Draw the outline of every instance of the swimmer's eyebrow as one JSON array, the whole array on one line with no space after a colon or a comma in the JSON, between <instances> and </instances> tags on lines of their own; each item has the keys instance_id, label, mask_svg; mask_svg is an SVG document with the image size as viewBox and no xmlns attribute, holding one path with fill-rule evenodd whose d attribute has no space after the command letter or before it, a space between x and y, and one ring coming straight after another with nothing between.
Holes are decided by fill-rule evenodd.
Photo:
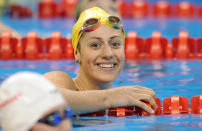
<instances>
[{"instance_id":1,"label":"swimmer's eyebrow","mask_svg":"<svg viewBox=\"0 0 202 131\"><path fill-rule=\"evenodd\" d=\"M118 37L120 38L120 36L119 35L115 35L115 36L110 37L110 41L111 40Z\"/></svg>"},{"instance_id":2,"label":"swimmer's eyebrow","mask_svg":"<svg viewBox=\"0 0 202 131\"><path fill-rule=\"evenodd\" d=\"M109 38L111 40L115 38L120 38L120 36L118 35L116 35ZM102 40L102 38L100 37L92 37L89 39L93 39Z\"/></svg>"},{"instance_id":3,"label":"swimmer's eyebrow","mask_svg":"<svg viewBox=\"0 0 202 131\"><path fill-rule=\"evenodd\" d=\"M102 38L98 37L92 37L89 39L93 39L102 40Z\"/></svg>"}]
</instances>

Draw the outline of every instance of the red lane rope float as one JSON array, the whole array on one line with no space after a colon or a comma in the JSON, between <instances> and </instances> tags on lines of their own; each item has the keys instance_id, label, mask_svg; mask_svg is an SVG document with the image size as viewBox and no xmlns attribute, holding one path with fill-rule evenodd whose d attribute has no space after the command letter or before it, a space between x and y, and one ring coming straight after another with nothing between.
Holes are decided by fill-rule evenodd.
<instances>
[{"instance_id":1,"label":"red lane rope float","mask_svg":"<svg viewBox=\"0 0 202 131\"><path fill-rule=\"evenodd\" d=\"M173 50L173 45L172 44L168 44L167 43L166 47L165 51L166 49L165 55L166 59L172 59L174 57Z\"/></svg>"},{"instance_id":2,"label":"red lane rope float","mask_svg":"<svg viewBox=\"0 0 202 131\"><path fill-rule=\"evenodd\" d=\"M198 96L195 96L191 98L191 113L194 114L202 114L202 95Z\"/></svg>"},{"instance_id":3,"label":"red lane rope float","mask_svg":"<svg viewBox=\"0 0 202 131\"><path fill-rule=\"evenodd\" d=\"M201 17L202 17L202 6L200 6L198 10L198 16Z\"/></svg>"},{"instance_id":4,"label":"red lane rope float","mask_svg":"<svg viewBox=\"0 0 202 131\"><path fill-rule=\"evenodd\" d=\"M65 53L65 57L68 59L74 59L74 50L72 45L72 41L71 38L66 39L68 40L68 42L66 46Z\"/></svg>"},{"instance_id":5,"label":"red lane rope float","mask_svg":"<svg viewBox=\"0 0 202 131\"><path fill-rule=\"evenodd\" d=\"M119 11L121 16L125 18L130 16L130 12L129 7L130 9L129 3L126 2L122 0L118 1L117 2Z\"/></svg>"},{"instance_id":6,"label":"red lane rope float","mask_svg":"<svg viewBox=\"0 0 202 131\"><path fill-rule=\"evenodd\" d=\"M189 108L189 101L187 97L175 96L173 96L166 98L163 99L163 107L161 110L161 101L157 96L155 100L158 107L155 112L155 115L167 115L186 114L190 113L195 114L202 114L202 95L198 96L195 96L191 98L191 108ZM108 115L107 113L106 115L107 111L101 111L87 114L77 115L80 116L91 116L89 117L98 116L102 116L107 115L111 117L122 117L135 115L142 116L147 116L152 115L142 109L136 106L135 107L132 106L126 107L112 108L108 109ZM147 105L148 106L152 108L150 103L145 102Z\"/></svg>"},{"instance_id":7,"label":"red lane rope float","mask_svg":"<svg viewBox=\"0 0 202 131\"><path fill-rule=\"evenodd\" d=\"M37 36L36 32L31 31L31 32L28 33L28 36L21 39L21 43L24 51L24 55L23 58L28 59L39 59L43 58L43 47L44 49L43 45L44 46L43 42L44 42L41 38L37 37Z\"/></svg>"},{"instance_id":8,"label":"red lane rope float","mask_svg":"<svg viewBox=\"0 0 202 131\"><path fill-rule=\"evenodd\" d=\"M163 100L163 113L166 114L177 114L184 113L188 113L189 106L189 102L187 97L173 96L172 97L166 98Z\"/></svg>"},{"instance_id":9,"label":"red lane rope float","mask_svg":"<svg viewBox=\"0 0 202 131\"><path fill-rule=\"evenodd\" d=\"M135 1L131 3L131 14L133 18L140 18L144 17L148 15L149 8L149 4L147 2L140 0L136 1Z\"/></svg>"},{"instance_id":10,"label":"red lane rope float","mask_svg":"<svg viewBox=\"0 0 202 131\"><path fill-rule=\"evenodd\" d=\"M189 17L187 18L193 17L195 12L194 13L195 6L192 4L188 2L183 1L183 2L178 3L176 7L176 16L181 17Z\"/></svg>"},{"instance_id":11,"label":"red lane rope float","mask_svg":"<svg viewBox=\"0 0 202 131\"><path fill-rule=\"evenodd\" d=\"M0 38L0 59L8 60L16 58L15 57L15 49L17 45L18 41L18 39L11 36L11 33L7 32L3 32Z\"/></svg>"},{"instance_id":12,"label":"red lane rope float","mask_svg":"<svg viewBox=\"0 0 202 131\"><path fill-rule=\"evenodd\" d=\"M25 18L32 17L32 13L31 9L27 8L29 7L16 5L11 5L10 8L10 13L9 11L10 15L9 13L10 17L15 18Z\"/></svg>"},{"instance_id":13,"label":"red lane rope float","mask_svg":"<svg viewBox=\"0 0 202 131\"><path fill-rule=\"evenodd\" d=\"M160 32L153 32L152 35L152 37L150 37L145 40L146 44L145 43L146 51L146 58L149 59L161 59L166 57L165 53L166 51L166 47L168 43L168 42L167 38L163 37L162 37Z\"/></svg>"},{"instance_id":14,"label":"red lane rope float","mask_svg":"<svg viewBox=\"0 0 202 131\"><path fill-rule=\"evenodd\" d=\"M155 5L154 3L153 11L153 15L157 17L166 17L171 16L171 5L166 1L158 1Z\"/></svg>"},{"instance_id":15,"label":"red lane rope float","mask_svg":"<svg viewBox=\"0 0 202 131\"><path fill-rule=\"evenodd\" d=\"M38 7L38 17L41 18L52 18L58 16L57 11L57 6L56 2L55 2L52 0L41 0L43 1L39 2Z\"/></svg>"},{"instance_id":16,"label":"red lane rope float","mask_svg":"<svg viewBox=\"0 0 202 131\"><path fill-rule=\"evenodd\" d=\"M130 2L124 2L123 0L119 2L119 8L122 17L127 17L140 18L151 15L149 14L150 10L152 11L152 15L156 17L167 17L173 15L171 16L176 16L180 18L190 18L194 16L195 16L196 11L198 11L194 4L184 1L179 3L175 5L171 5L171 4L165 1L158 1L158 2L154 4L153 8L152 9L151 5L143 0L139 0ZM198 16L201 17L202 15L202 7L199 8ZM130 12L128 11L131 10Z\"/></svg>"},{"instance_id":17,"label":"red lane rope float","mask_svg":"<svg viewBox=\"0 0 202 131\"><path fill-rule=\"evenodd\" d=\"M201 37L197 39L197 43L196 47L197 51L197 58L202 59L202 37Z\"/></svg>"},{"instance_id":18,"label":"red lane rope float","mask_svg":"<svg viewBox=\"0 0 202 131\"><path fill-rule=\"evenodd\" d=\"M175 5L171 5L171 4L165 1L159 1L153 5L143 0L138 0L130 2L125 1L123 0L119 0L118 2L117 0L118 7L120 14L124 19L126 17L141 18L146 16L150 16L150 11L152 12L151 14L156 17L161 17L176 16L182 18L190 18L196 15L200 17L202 17L202 7L201 5L198 9L193 3L185 2L187 1L179 2L179 3ZM42 0L42 1L38 3L38 18L42 18L66 17L71 18L73 17L75 7L78 2L78 0L62 0L61 2L57 3L53 0ZM10 10L10 16L14 18L31 17L32 17L32 11L28 7L16 5L11 5Z\"/></svg>"},{"instance_id":19,"label":"red lane rope float","mask_svg":"<svg viewBox=\"0 0 202 131\"><path fill-rule=\"evenodd\" d=\"M73 18L74 14L75 8L78 2L78 0L62 0L61 5L61 15L62 17Z\"/></svg>"},{"instance_id":20,"label":"red lane rope float","mask_svg":"<svg viewBox=\"0 0 202 131\"><path fill-rule=\"evenodd\" d=\"M16 53L16 59L24 59L24 46L20 43L18 43L15 49Z\"/></svg>"},{"instance_id":21,"label":"red lane rope float","mask_svg":"<svg viewBox=\"0 0 202 131\"><path fill-rule=\"evenodd\" d=\"M131 116L134 115L134 110L133 112L134 108L133 106L128 106L130 107L124 107L116 108L112 108L108 109L108 116L119 117Z\"/></svg>"},{"instance_id":22,"label":"red lane rope float","mask_svg":"<svg viewBox=\"0 0 202 131\"><path fill-rule=\"evenodd\" d=\"M172 40L172 44L170 44L167 38L161 36L161 32L153 32L152 37L149 37L144 40L144 39L138 36L136 32L132 31L126 36L125 47L125 55L127 60L150 59L169 59L173 58L180 59L186 59L195 58L202 59L202 37L196 39L189 37L188 32L182 30L179 34L179 37L174 37ZM32 33L28 34L28 36L18 40L17 38L12 37L10 33L3 32L0 38L0 59L6 59L4 60L15 59L39 59L43 58L52 59L74 59L74 53L71 41L71 38L65 38L61 36L60 32L53 32L52 37L49 37L44 40L36 35L36 33ZM31 48L35 48L34 50L30 50ZM29 55L32 51L33 54ZM57 51L54 53L52 52Z\"/></svg>"},{"instance_id":23,"label":"red lane rope float","mask_svg":"<svg viewBox=\"0 0 202 131\"><path fill-rule=\"evenodd\" d=\"M134 114L140 116L149 116L150 114L142 109L136 106L135 105L135 110ZM162 114L161 107L161 102L159 98L157 98L155 99L157 106L158 104L158 107L155 112L155 115L161 115ZM146 102L147 105L152 108L150 104Z\"/></svg>"},{"instance_id":24,"label":"red lane rope float","mask_svg":"<svg viewBox=\"0 0 202 131\"><path fill-rule=\"evenodd\" d=\"M68 40L67 39L62 37L60 33L61 32L54 32L53 31L52 36L53 37L45 39L46 54L46 58L48 59L52 59L57 60L66 58L65 57L65 52L66 46L68 42Z\"/></svg>"},{"instance_id":25,"label":"red lane rope float","mask_svg":"<svg viewBox=\"0 0 202 131\"><path fill-rule=\"evenodd\" d=\"M194 39L190 37L189 38L188 32L184 31L180 32L178 39L177 37L174 37L172 40L172 45L173 43L175 57L178 59L182 59L193 58L195 57L195 53L196 43Z\"/></svg>"},{"instance_id":26,"label":"red lane rope float","mask_svg":"<svg viewBox=\"0 0 202 131\"><path fill-rule=\"evenodd\" d=\"M143 57L144 53L143 55L144 51L144 40L140 37L138 37L136 32L128 32L128 34L126 38L125 47L125 55L127 60L142 59L144 56Z\"/></svg>"}]
</instances>

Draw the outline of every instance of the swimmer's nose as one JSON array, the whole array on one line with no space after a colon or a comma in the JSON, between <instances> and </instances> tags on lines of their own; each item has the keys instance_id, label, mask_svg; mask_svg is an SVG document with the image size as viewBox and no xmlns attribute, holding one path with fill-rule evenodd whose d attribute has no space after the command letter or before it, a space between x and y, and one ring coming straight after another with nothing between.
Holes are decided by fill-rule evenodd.
<instances>
[{"instance_id":1,"label":"swimmer's nose","mask_svg":"<svg viewBox=\"0 0 202 131\"><path fill-rule=\"evenodd\" d=\"M108 59L108 60L113 58L113 52L110 46L108 45L109 44L105 45L102 51L102 55L104 59Z\"/></svg>"}]
</instances>

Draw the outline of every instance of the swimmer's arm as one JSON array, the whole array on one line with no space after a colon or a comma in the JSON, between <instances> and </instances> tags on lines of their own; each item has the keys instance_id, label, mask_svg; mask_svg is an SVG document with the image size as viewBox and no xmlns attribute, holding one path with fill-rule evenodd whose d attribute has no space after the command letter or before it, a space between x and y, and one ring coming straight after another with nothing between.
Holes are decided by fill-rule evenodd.
<instances>
[{"instance_id":1,"label":"swimmer's arm","mask_svg":"<svg viewBox=\"0 0 202 131\"><path fill-rule=\"evenodd\" d=\"M108 109L109 108L113 108L131 106L137 106L152 114L154 114L154 112L157 108L157 106L155 102L155 95L152 90L146 89L142 89L145 87L133 86L135 87L130 86L126 86L124 87L120 87L111 89L103 90L99 90L79 91L74 91L62 88L60 90L65 98L66 98L75 115L78 114L82 114L92 112L96 112L102 110ZM150 103L154 109L154 110L153 109L148 106L143 102L140 100L143 100ZM141 89L141 90L138 89L142 88Z\"/></svg>"},{"instance_id":2,"label":"swimmer's arm","mask_svg":"<svg viewBox=\"0 0 202 131\"><path fill-rule=\"evenodd\" d=\"M56 85L59 89L68 102L73 111L74 114L81 114L85 113L94 112L111 108L130 106L137 106L152 114L155 112L143 102L140 100L143 100L150 103L155 110L157 106L155 102L155 92L151 89L143 87L135 86L129 86L121 87L105 90L98 90L80 91L76 91L76 89L73 81L71 77L64 72L56 71L52 72L50 72L43 75Z\"/></svg>"},{"instance_id":3,"label":"swimmer's arm","mask_svg":"<svg viewBox=\"0 0 202 131\"><path fill-rule=\"evenodd\" d=\"M100 90L82 91L74 91L62 88L60 90L68 102L68 103L72 109L73 113L73 114L77 115L78 114L84 114L86 113L95 112L109 108L109 107L106 102L105 98L104 91Z\"/></svg>"},{"instance_id":4,"label":"swimmer's arm","mask_svg":"<svg viewBox=\"0 0 202 131\"><path fill-rule=\"evenodd\" d=\"M51 81L54 85L56 85L65 98L72 109L74 114L81 114L85 113L98 111L101 110L106 109L110 106L107 106L105 99L104 91L99 90L87 91L76 91L76 88L72 79L67 73L60 71L53 71L45 74L44 75L47 79Z\"/></svg>"},{"instance_id":5,"label":"swimmer's arm","mask_svg":"<svg viewBox=\"0 0 202 131\"><path fill-rule=\"evenodd\" d=\"M87 91L76 91L76 88L74 83L72 79L67 73L60 71L54 71L44 74L44 75L47 79L51 81L54 85L56 85L65 98L72 109L74 114L81 114L91 112L99 111L105 109L106 109L110 106L107 106L105 99L104 91L99 90Z\"/></svg>"}]
</instances>

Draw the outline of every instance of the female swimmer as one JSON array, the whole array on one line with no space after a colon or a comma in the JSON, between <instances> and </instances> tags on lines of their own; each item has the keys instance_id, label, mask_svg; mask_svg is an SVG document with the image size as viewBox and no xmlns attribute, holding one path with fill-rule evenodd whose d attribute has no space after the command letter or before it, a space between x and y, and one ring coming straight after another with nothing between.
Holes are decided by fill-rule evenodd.
<instances>
[{"instance_id":1,"label":"female swimmer","mask_svg":"<svg viewBox=\"0 0 202 131\"><path fill-rule=\"evenodd\" d=\"M97 7L93 7L82 12L78 20L73 28L72 35L72 42L74 50L75 56L75 60L80 64L79 72L76 78L72 79L69 75L64 72L58 71L49 72L45 74L45 77L52 81L61 91L64 96L68 101L75 115L85 113L94 112L105 109L114 107L135 106L142 108L148 112L153 114L157 107L155 100L155 92L151 89L143 87L137 86L127 86L112 88L112 83L120 73L123 67L125 54L124 50L125 36L123 28L121 21L117 16L113 16L107 13L103 10ZM142 101L148 102L152 105L153 109L149 107Z\"/></svg>"}]
</instances>

